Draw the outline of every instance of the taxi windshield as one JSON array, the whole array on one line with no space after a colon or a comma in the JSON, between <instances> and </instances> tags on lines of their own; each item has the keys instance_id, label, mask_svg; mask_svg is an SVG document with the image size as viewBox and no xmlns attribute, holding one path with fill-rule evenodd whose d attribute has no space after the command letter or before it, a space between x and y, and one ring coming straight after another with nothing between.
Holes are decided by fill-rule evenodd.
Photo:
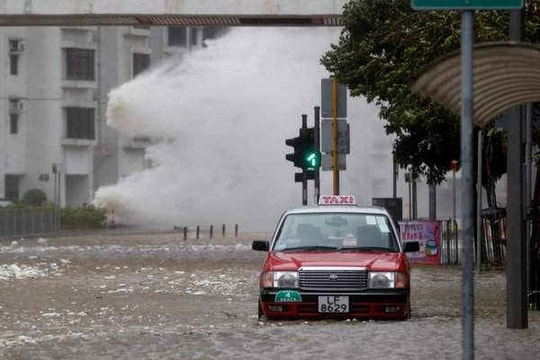
<instances>
[{"instance_id":1,"label":"taxi windshield","mask_svg":"<svg viewBox=\"0 0 540 360\"><path fill-rule=\"evenodd\" d=\"M349 251L353 250L370 251L379 251L398 252L399 248L388 217L382 214L358 213L333 213L306 213L288 214L284 219L277 234L273 247L273 251L305 251L330 250Z\"/></svg>"}]
</instances>

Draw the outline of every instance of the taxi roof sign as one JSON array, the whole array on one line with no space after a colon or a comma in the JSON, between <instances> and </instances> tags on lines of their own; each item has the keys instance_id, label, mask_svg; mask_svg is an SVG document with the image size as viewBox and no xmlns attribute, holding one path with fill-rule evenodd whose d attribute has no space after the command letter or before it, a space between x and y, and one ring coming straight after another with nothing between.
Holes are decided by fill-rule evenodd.
<instances>
[{"instance_id":1,"label":"taxi roof sign","mask_svg":"<svg viewBox=\"0 0 540 360\"><path fill-rule=\"evenodd\" d=\"M319 205L356 205L356 200L354 196L352 195L321 195L319 199Z\"/></svg>"}]
</instances>

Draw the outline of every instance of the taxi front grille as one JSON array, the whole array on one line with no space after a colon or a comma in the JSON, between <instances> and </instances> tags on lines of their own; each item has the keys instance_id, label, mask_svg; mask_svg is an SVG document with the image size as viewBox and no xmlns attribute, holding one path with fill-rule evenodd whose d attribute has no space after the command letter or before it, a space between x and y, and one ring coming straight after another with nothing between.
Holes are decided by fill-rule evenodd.
<instances>
[{"instance_id":1,"label":"taxi front grille","mask_svg":"<svg viewBox=\"0 0 540 360\"><path fill-rule=\"evenodd\" d=\"M368 287L368 274L367 270L352 270L334 269L328 268L330 269L299 269L299 285L301 289L308 290L348 290L352 291L357 290L362 290Z\"/></svg>"}]
</instances>

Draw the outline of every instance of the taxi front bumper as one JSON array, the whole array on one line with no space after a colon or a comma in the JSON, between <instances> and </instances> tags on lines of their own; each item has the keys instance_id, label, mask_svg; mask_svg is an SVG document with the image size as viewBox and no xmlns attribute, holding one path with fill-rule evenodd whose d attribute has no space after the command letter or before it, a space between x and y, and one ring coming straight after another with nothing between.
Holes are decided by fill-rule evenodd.
<instances>
[{"instance_id":1,"label":"taxi front bumper","mask_svg":"<svg viewBox=\"0 0 540 360\"><path fill-rule=\"evenodd\" d=\"M260 303L263 314L268 318L320 318L329 317L352 318L375 319L404 319L408 317L410 309L409 302L409 289L396 289L368 290L361 292L312 292L298 291L301 297L301 301L286 302L276 301L276 297L280 289L271 289L273 290L262 289L260 293ZM323 313L319 312L318 300L320 296L348 296L349 312Z\"/></svg>"}]
</instances>

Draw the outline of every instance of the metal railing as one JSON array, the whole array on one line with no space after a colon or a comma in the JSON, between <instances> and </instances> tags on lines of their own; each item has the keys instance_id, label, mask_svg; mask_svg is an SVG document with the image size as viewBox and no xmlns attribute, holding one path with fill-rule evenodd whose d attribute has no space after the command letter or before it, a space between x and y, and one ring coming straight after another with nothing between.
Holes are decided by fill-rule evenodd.
<instances>
[{"instance_id":1,"label":"metal railing","mask_svg":"<svg viewBox=\"0 0 540 360\"><path fill-rule=\"evenodd\" d=\"M490 208L488 209L483 209L481 213L482 227L482 232L481 253L482 263L497 267L504 267L506 263L506 208Z\"/></svg>"},{"instance_id":2,"label":"metal railing","mask_svg":"<svg viewBox=\"0 0 540 360\"><path fill-rule=\"evenodd\" d=\"M506 264L506 212L504 208L494 208L492 209L483 209L481 215L481 258L481 263L487 265L495 267L504 267ZM460 260L460 231L456 221L450 218L442 221L441 251L441 264L458 264ZM476 252L477 246L472 249ZM473 258L477 259L476 253Z\"/></svg>"},{"instance_id":3,"label":"metal railing","mask_svg":"<svg viewBox=\"0 0 540 360\"><path fill-rule=\"evenodd\" d=\"M0 237L38 235L44 233L54 232L58 230L57 212L53 210L39 210L17 209L0 209Z\"/></svg>"},{"instance_id":4,"label":"metal railing","mask_svg":"<svg viewBox=\"0 0 540 360\"><path fill-rule=\"evenodd\" d=\"M196 225L195 227L191 226L176 226L175 224L174 229L176 231L183 232L183 237L185 241L188 237L188 233L194 234L195 239L199 239L202 233L206 233L211 240L214 236L215 231L219 227L214 227L214 225L210 225L206 226ZM225 224L221 224L221 236L224 237L226 236L226 230L227 228ZM238 224L234 224L234 236L237 237L238 235L239 228Z\"/></svg>"},{"instance_id":5,"label":"metal railing","mask_svg":"<svg viewBox=\"0 0 540 360\"><path fill-rule=\"evenodd\" d=\"M455 219L449 219L447 220L442 220L441 247L441 264L458 264L459 260L459 232L458 225Z\"/></svg>"}]
</instances>

